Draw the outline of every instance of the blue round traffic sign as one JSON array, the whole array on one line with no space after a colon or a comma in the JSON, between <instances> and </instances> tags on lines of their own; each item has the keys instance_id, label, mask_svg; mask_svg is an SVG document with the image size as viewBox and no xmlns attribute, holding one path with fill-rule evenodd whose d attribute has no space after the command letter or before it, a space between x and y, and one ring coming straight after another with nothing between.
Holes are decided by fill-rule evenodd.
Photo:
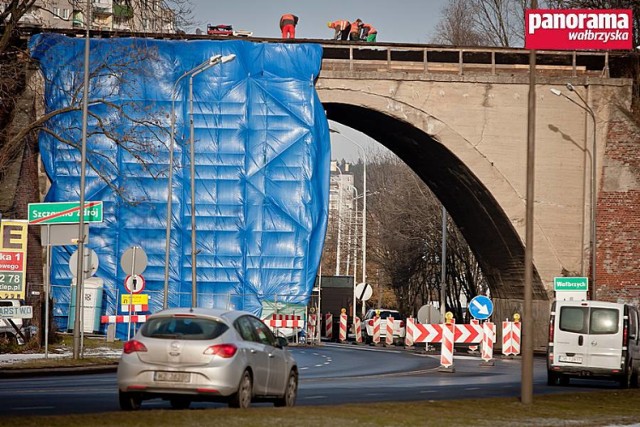
<instances>
[{"instance_id":1,"label":"blue round traffic sign","mask_svg":"<svg viewBox=\"0 0 640 427\"><path fill-rule=\"evenodd\" d=\"M472 317L479 320L484 320L490 317L493 312L493 304L489 297L484 296L480 295L475 297L470 301L468 309Z\"/></svg>"}]
</instances>

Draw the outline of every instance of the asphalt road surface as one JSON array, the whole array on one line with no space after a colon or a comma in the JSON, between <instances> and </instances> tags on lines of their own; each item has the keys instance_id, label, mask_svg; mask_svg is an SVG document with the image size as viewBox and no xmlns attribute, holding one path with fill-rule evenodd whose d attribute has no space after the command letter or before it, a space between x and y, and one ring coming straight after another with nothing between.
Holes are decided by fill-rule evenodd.
<instances>
[{"instance_id":1,"label":"asphalt road surface","mask_svg":"<svg viewBox=\"0 0 640 427\"><path fill-rule=\"evenodd\" d=\"M521 363L519 358L509 359L495 358L495 366L481 366L481 358L474 356L456 354L454 358L454 372L439 372L439 356L400 349L327 344L316 347L290 347L300 369L300 381L297 405L328 405L388 401L442 400L483 397L520 396ZM26 415L93 413L119 410L115 373L93 374L6 379L0 380L0 413L7 416ZM593 383L576 381L567 387L550 387L546 385L546 371L544 358L535 358L534 363L534 393L539 394L570 390L583 391L613 387L613 383ZM157 408L170 408L169 402L160 400L143 401L142 410ZM216 407L227 406L219 403L194 402L191 408Z\"/></svg>"}]
</instances>

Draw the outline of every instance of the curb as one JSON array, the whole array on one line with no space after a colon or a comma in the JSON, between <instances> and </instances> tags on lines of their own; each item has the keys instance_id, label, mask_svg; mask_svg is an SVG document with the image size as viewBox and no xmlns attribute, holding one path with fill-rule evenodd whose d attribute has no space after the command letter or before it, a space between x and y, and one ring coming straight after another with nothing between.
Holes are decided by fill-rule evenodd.
<instances>
[{"instance_id":1,"label":"curb","mask_svg":"<svg viewBox=\"0 0 640 427\"><path fill-rule=\"evenodd\" d=\"M0 371L0 379L13 378L22 378L44 376L56 376L77 375L99 373L111 373L117 371L117 363L108 365L86 366L69 367L47 368L7 369Z\"/></svg>"}]
</instances>

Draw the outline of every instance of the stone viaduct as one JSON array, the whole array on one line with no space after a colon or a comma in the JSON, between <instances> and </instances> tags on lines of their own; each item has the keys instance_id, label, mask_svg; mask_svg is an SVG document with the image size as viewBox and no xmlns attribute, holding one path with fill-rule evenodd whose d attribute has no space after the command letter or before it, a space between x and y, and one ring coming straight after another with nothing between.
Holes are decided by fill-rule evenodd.
<instances>
[{"instance_id":1,"label":"stone viaduct","mask_svg":"<svg viewBox=\"0 0 640 427\"><path fill-rule=\"evenodd\" d=\"M523 310L527 137L529 75L528 50L464 49L388 45L339 47L331 45L325 47L322 71L316 86L329 118L363 132L387 147L408 164L439 198L471 246L488 279L495 308L493 319L497 322ZM628 116L632 93L632 80L613 77L610 68L615 58L604 52L539 52L536 71L535 188L533 257L534 271L533 296L537 347L546 344L547 323L555 276L590 276L591 185L594 174L597 188L597 272L597 299L638 302L640 298L640 275L638 267L640 220L635 208L640 200L640 156L637 129ZM569 81L594 113L595 121L582 106L581 99L565 87ZM597 167L593 175L590 167L595 137ZM551 92L552 88L562 91L578 105Z\"/></svg>"}]
</instances>

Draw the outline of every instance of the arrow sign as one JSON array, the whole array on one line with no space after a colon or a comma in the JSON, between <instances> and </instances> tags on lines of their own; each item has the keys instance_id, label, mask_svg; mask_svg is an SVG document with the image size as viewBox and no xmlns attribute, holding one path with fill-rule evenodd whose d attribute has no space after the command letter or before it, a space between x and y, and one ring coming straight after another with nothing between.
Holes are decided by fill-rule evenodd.
<instances>
[{"instance_id":1,"label":"arrow sign","mask_svg":"<svg viewBox=\"0 0 640 427\"><path fill-rule=\"evenodd\" d=\"M490 317L493 312L493 303L489 298L485 296L479 295L472 299L469 305L469 311L472 316L476 319L480 320L484 320Z\"/></svg>"}]
</instances>

